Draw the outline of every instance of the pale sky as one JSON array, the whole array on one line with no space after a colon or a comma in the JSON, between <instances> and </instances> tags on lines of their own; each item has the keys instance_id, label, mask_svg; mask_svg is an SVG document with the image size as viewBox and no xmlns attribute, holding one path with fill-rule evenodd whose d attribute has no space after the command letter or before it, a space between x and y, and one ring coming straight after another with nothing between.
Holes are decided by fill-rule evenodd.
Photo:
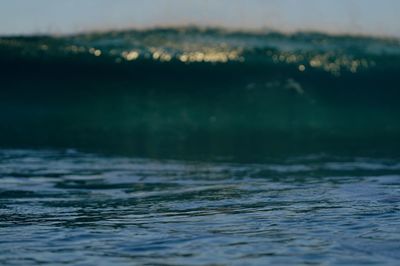
<instances>
[{"instance_id":1,"label":"pale sky","mask_svg":"<svg viewBox=\"0 0 400 266\"><path fill-rule=\"evenodd\" d=\"M31 34L45 33L60 34L95 30L185 25L216 26L246 29L255 29L270 28L282 31L308 30L327 31L333 33L354 33L395 36L400 38L400 0L0 0L0 35Z\"/></svg>"}]
</instances>

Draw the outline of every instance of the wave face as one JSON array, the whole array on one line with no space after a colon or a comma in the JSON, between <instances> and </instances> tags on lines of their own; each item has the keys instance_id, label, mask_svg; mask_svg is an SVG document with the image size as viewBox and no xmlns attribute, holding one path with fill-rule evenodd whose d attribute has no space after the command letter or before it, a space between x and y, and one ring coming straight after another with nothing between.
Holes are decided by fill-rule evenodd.
<instances>
[{"instance_id":1,"label":"wave face","mask_svg":"<svg viewBox=\"0 0 400 266\"><path fill-rule=\"evenodd\" d=\"M394 154L400 146L399 100L398 79L400 64L400 41L396 39L385 39L351 36L331 36L318 33L300 33L289 35L274 32L264 33L235 32L216 29L180 28L85 34L59 37L41 36L32 37L0 38L1 104L0 146L56 146L93 149L154 156L179 155L186 156L202 154L220 156L259 154L266 155L284 152L345 151L371 151L384 150Z\"/></svg>"}]
</instances>

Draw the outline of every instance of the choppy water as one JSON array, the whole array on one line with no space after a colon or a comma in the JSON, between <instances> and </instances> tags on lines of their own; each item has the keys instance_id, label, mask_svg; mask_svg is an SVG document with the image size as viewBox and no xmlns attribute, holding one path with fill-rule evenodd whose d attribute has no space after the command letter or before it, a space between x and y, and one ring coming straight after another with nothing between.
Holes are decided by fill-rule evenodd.
<instances>
[{"instance_id":1,"label":"choppy water","mask_svg":"<svg viewBox=\"0 0 400 266\"><path fill-rule=\"evenodd\" d=\"M114 157L83 153L72 150L0 150L0 265L32 265L55 264L92 265L262 265L270 264L319 265L398 265L400 258L400 163L398 158L337 157L322 154L274 159L256 164L210 161L206 162L158 160Z\"/></svg>"}]
</instances>

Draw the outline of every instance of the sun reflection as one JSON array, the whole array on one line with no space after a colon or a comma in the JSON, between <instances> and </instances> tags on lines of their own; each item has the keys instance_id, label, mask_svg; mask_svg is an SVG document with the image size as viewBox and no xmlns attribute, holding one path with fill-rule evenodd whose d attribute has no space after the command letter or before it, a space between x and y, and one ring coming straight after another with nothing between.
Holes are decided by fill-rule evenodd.
<instances>
[{"instance_id":1,"label":"sun reflection","mask_svg":"<svg viewBox=\"0 0 400 266\"><path fill-rule=\"evenodd\" d=\"M132 61L138 59L140 54L138 53L140 52L134 51L123 51L125 52L121 52L123 53L121 54L124 59L128 61Z\"/></svg>"},{"instance_id":2,"label":"sun reflection","mask_svg":"<svg viewBox=\"0 0 400 266\"><path fill-rule=\"evenodd\" d=\"M237 51L220 51L209 49L204 51L187 52L180 55L179 55L178 59L182 62L187 63L193 63L197 62L198 63L202 62L211 63L226 63L230 61L239 61L241 60L240 53Z\"/></svg>"},{"instance_id":3,"label":"sun reflection","mask_svg":"<svg viewBox=\"0 0 400 266\"><path fill-rule=\"evenodd\" d=\"M0 45L21 49L21 54L28 55L56 54L61 51L63 55L87 54L97 57L103 56L116 63L129 62L140 59L161 62L180 62L186 64L199 64L203 63L222 64L233 62L245 62L278 66L287 65L300 72L309 72L313 70L324 71L336 76L340 75L345 72L350 73L358 73L377 65L369 55L370 51L354 44L357 49L347 47L341 40L329 39L302 42L302 38L298 42L302 45L298 45L295 36L288 41L285 37L279 37L285 42L274 43L275 39L268 35L264 36L260 35L254 36L255 38L227 33L220 34L215 32L182 30L165 33L150 32L145 34L135 32L115 33L100 35L93 35L75 36L68 40L58 39L50 40L46 39L34 42L28 48L22 39L0 39ZM292 48L288 43L295 44Z\"/></svg>"},{"instance_id":4,"label":"sun reflection","mask_svg":"<svg viewBox=\"0 0 400 266\"><path fill-rule=\"evenodd\" d=\"M94 56L98 57L102 55L102 51L99 49L94 48L90 48L89 51L89 53L93 54Z\"/></svg>"},{"instance_id":5,"label":"sun reflection","mask_svg":"<svg viewBox=\"0 0 400 266\"><path fill-rule=\"evenodd\" d=\"M306 68L302 63L301 66L300 64L298 68L299 70L299 71L303 72L307 69Z\"/></svg>"},{"instance_id":6,"label":"sun reflection","mask_svg":"<svg viewBox=\"0 0 400 266\"><path fill-rule=\"evenodd\" d=\"M297 64L298 71L304 72L308 66L328 72L334 75L340 75L340 73L344 71L348 71L352 73L356 73L363 69L366 69L370 67L374 66L375 63L366 59L360 58L355 58L354 56L350 55L343 54L339 52L331 52L333 51L316 53L312 52L304 52L300 51L292 52L268 51L264 54L275 64Z\"/></svg>"}]
</instances>

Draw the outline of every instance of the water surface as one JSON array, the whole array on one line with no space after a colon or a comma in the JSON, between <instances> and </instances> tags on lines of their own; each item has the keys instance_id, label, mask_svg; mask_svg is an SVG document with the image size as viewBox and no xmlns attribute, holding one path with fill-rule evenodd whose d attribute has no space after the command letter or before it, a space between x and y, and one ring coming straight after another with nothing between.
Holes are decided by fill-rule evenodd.
<instances>
[{"instance_id":1,"label":"water surface","mask_svg":"<svg viewBox=\"0 0 400 266\"><path fill-rule=\"evenodd\" d=\"M0 264L7 265L71 264L80 265L262 265L270 264L317 265L397 265L399 260L400 238L400 164L397 158L339 157L321 154L273 159L259 163L237 163L218 160L208 161L155 160L82 153L74 150L0 150Z\"/></svg>"}]
</instances>

